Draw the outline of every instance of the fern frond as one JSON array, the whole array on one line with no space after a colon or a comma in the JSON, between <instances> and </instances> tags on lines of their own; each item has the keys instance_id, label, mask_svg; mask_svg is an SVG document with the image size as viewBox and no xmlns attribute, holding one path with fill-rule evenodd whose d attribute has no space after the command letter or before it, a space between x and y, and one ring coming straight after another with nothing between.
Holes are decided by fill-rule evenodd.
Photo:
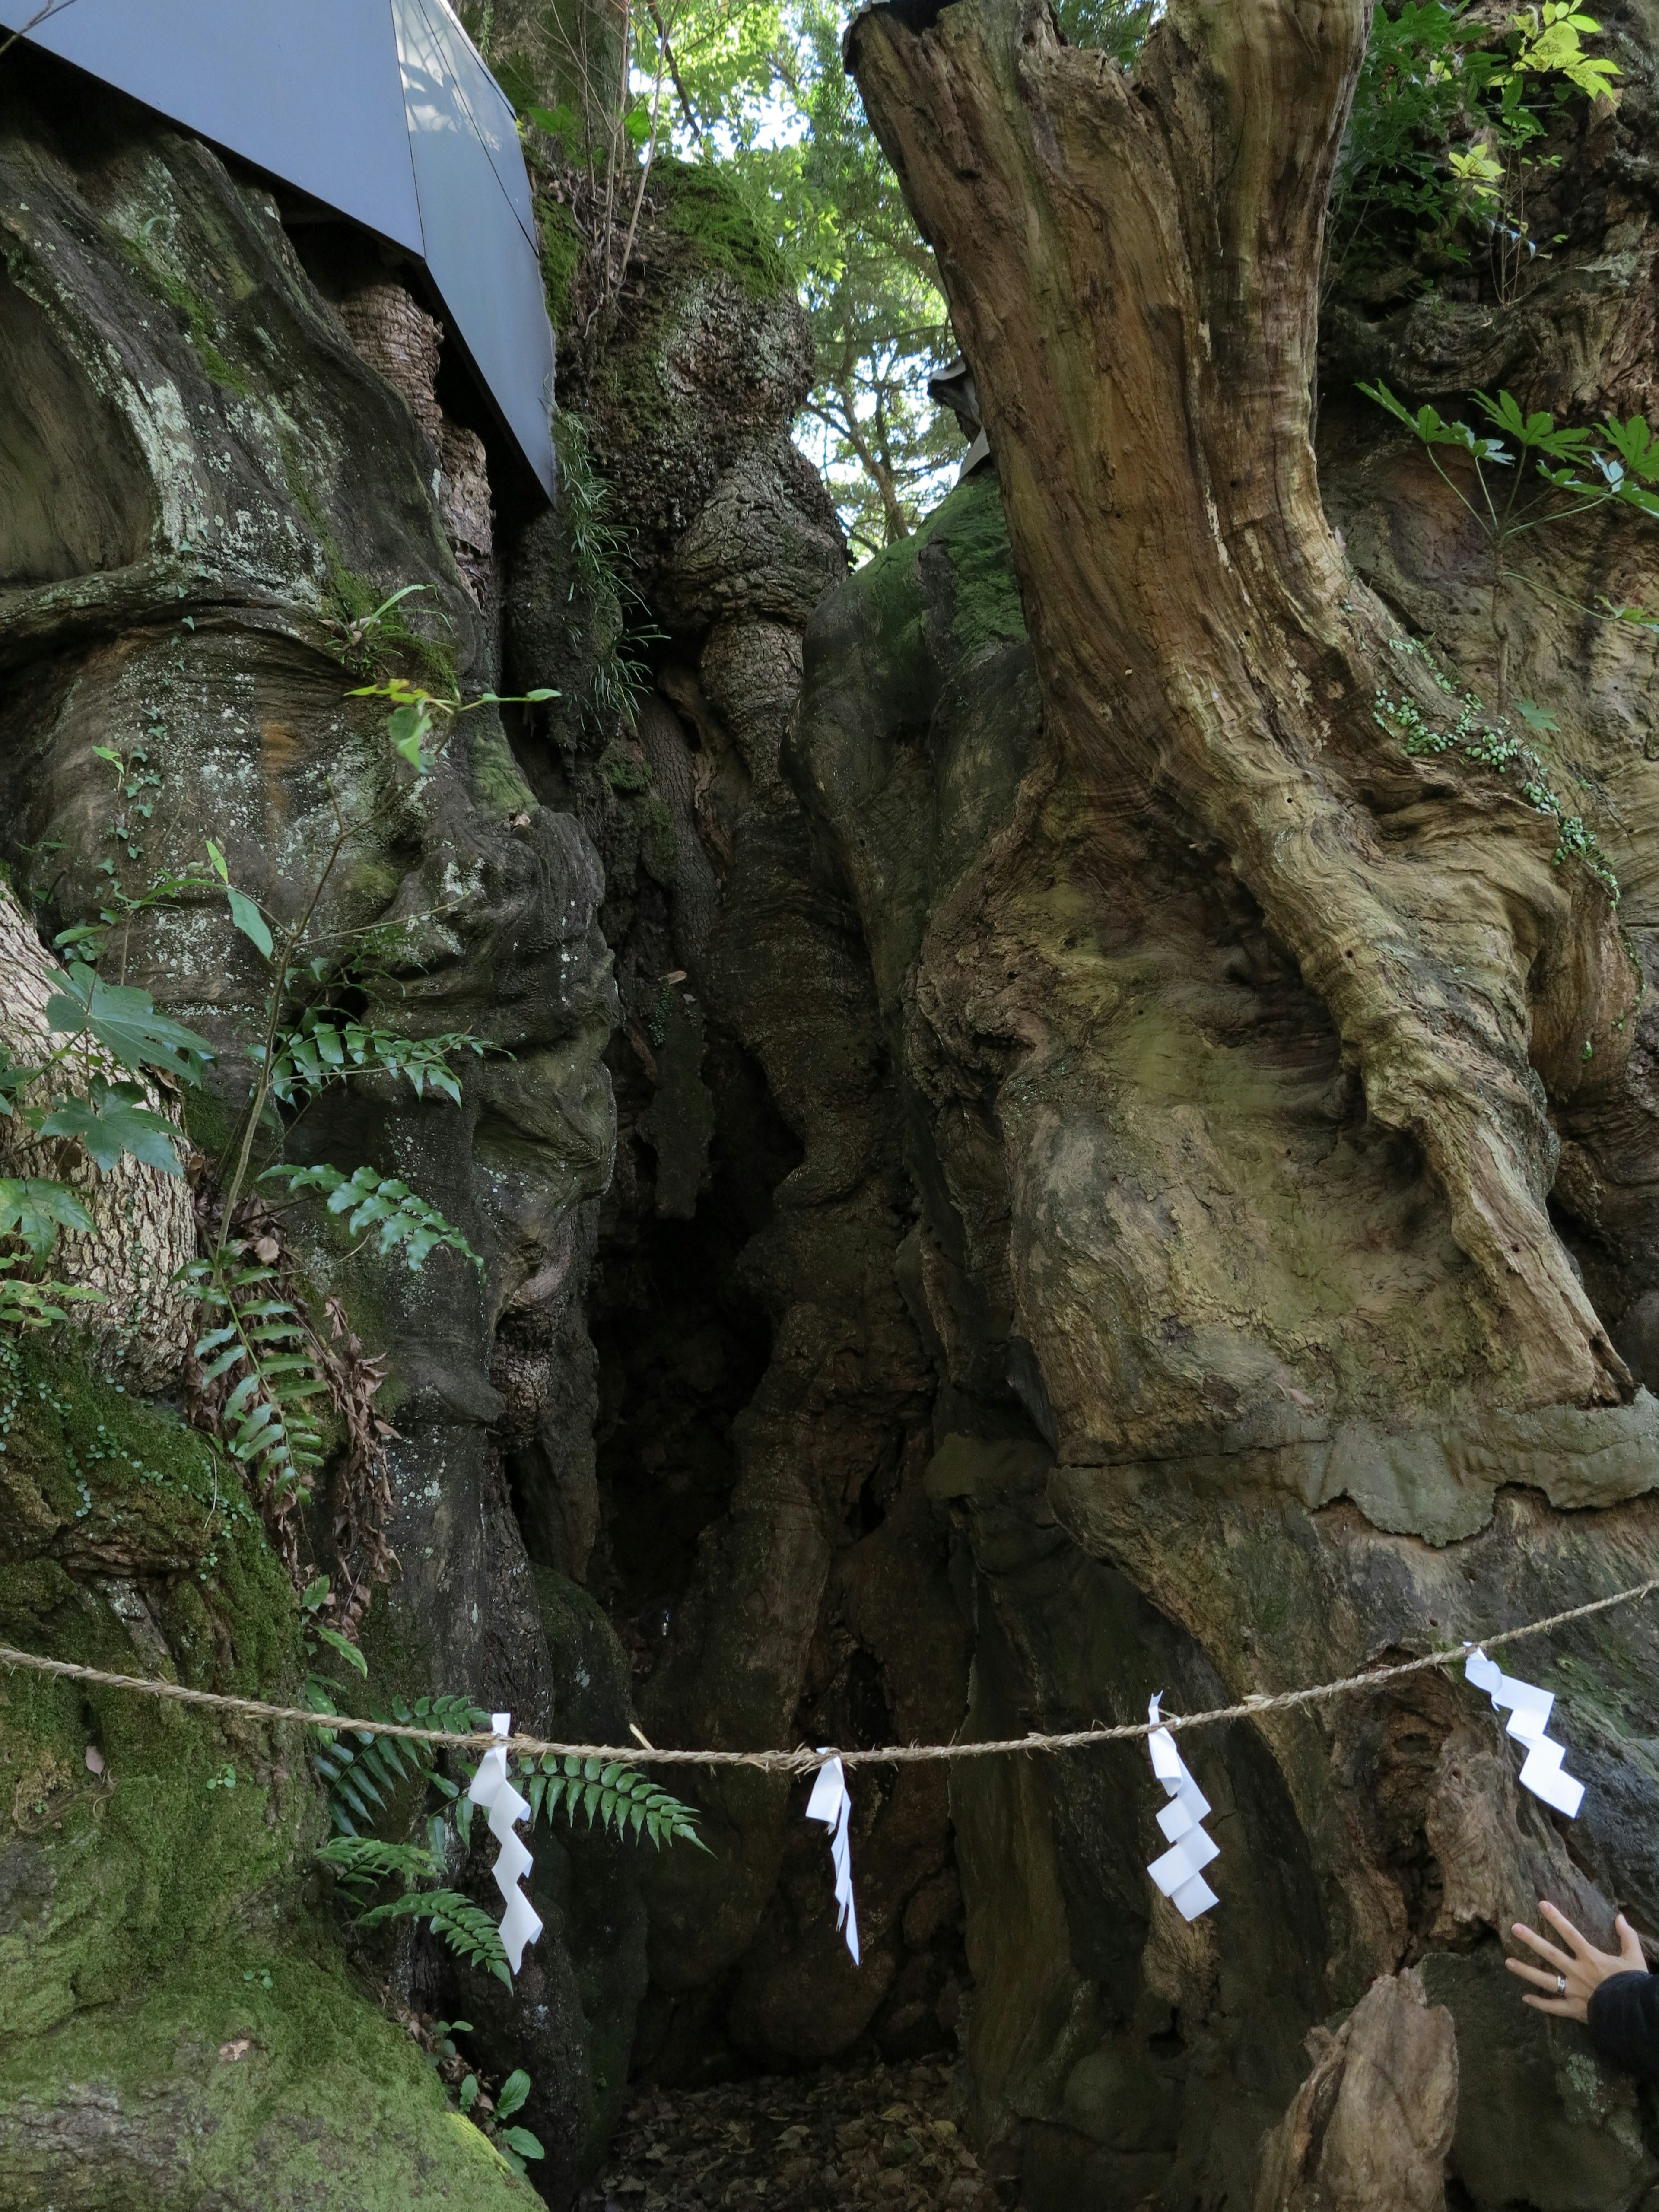
<instances>
[{"instance_id":1,"label":"fern frond","mask_svg":"<svg viewBox=\"0 0 1659 2212\"><path fill-rule=\"evenodd\" d=\"M481 1057L489 1048L483 1040L466 1031L416 1040L369 1028L332 1010L307 1010L295 1030L278 1041L272 1063L270 1090L284 1105L304 1102L330 1083L344 1080L355 1074L380 1073L408 1079L418 1098L430 1087L459 1105L462 1097L459 1083L449 1064L449 1054L466 1049Z\"/></svg>"},{"instance_id":2,"label":"fern frond","mask_svg":"<svg viewBox=\"0 0 1659 2212\"><path fill-rule=\"evenodd\" d=\"M404 1784L424 1778L453 1800L459 1794L436 1770L438 1747L415 1740L393 1738L361 1731L328 1732L311 1747L313 1765L327 1788L331 1821L337 1835L356 1837L359 1820L372 1827L376 1817L373 1804L382 1808ZM371 1705L368 1717L391 1718L407 1725L423 1725L445 1733L475 1734L489 1727L490 1717L464 1696L447 1693L410 1702L395 1698L389 1713Z\"/></svg>"},{"instance_id":3,"label":"fern frond","mask_svg":"<svg viewBox=\"0 0 1659 2212\"><path fill-rule=\"evenodd\" d=\"M498 1928L487 1912L456 1891L439 1889L412 1891L374 1907L359 1917L358 1925L369 1927L403 1918L426 1920L433 1932L464 1960L490 1971L511 1990L512 1979Z\"/></svg>"},{"instance_id":4,"label":"fern frond","mask_svg":"<svg viewBox=\"0 0 1659 2212\"><path fill-rule=\"evenodd\" d=\"M307 1401L326 1391L306 1323L295 1308L270 1287L276 1280L275 1269L207 1259L191 1264L182 1279L213 1319L193 1346L203 1400L224 1447L246 1470L268 1511L279 1514L307 1496L323 1455L323 1439Z\"/></svg>"},{"instance_id":5,"label":"fern frond","mask_svg":"<svg viewBox=\"0 0 1659 2212\"><path fill-rule=\"evenodd\" d=\"M636 1838L642 1832L658 1849L664 1841L684 1841L705 1851L708 1848L698 1832L696 1812L642 1774L619 1763L548 1753L538 1761L525 1757L514 1761L519 1786L532 1806L531 1822L562 1811L573 1826L579 1808L591 1829L596 1820L603 1830L622 1836L630 1831Z\"/></svg>"},{"instance_id":6,"label":"fern frond","mask_svg":"<svg viewBox=\"0 0 1659 2212\"><path fill-rule=\"evenodd\" d=\"M482 1273L484 1262L465 1237L433 1206L398 1180L380 1178L371 1166L361 1166L349 1177L330 1164L303 1167L285 1164L266 1170L264 1179L285 1180L290 1193L310 1189L325 1194L329 1212L349 1215L348 1228L354 1236L374 1230L382 1255L401 1247L410 1270L418 1269L429 1253L441 1245L453 1249L473 1262Z\"/></svg>"},{"instance_id":7,"label":"fern frond","mask_svg":"<svg viewBox=\"0 0 1659 2212\"><path fill-rule=\"evenodd\" d=\"M429 1881L442 1876L442 1863L426 1847L413 1844L392 1844L377 1838L335 1836L318 1850L317 1858L333 1868L339 1885L351 1890L361 1890L380 1881L398 1878L410 1886L422 1879Z\"/></svg>"}]
</instances>

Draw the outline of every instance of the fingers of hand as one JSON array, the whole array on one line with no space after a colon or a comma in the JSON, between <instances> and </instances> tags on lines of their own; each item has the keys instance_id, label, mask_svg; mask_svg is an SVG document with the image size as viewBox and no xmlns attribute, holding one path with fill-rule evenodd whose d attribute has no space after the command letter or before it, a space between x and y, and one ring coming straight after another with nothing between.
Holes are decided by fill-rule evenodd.
<instances>
[{"instance_id":1,"label":"fingers of hand","mask_svg":"<svg viewBox=\"0 0 1659 2212\"><path fill-rule=\"evenodd\" d=\"M1559 1971L1546 1971L1514 1958L1504 1960L1508 1971L1538 1988L1548 1990L1553 1997L1559 1998L1563 1996L1558 1985L1561 1978Z\"/></svg>"},{"instance_id":2,"label":"fingers of hand","mask_svg":"<svg viewBox=\"0 0 1659 2212\"><path fill-rule=\"evenodd\" d=\"M1592 1954L1593 1948L1579 1931L1559 1910L1547 1901L1540 1901L1540 1913L1566 1942L1576 1955L1582 1956Z\"/></svg>"},{"instance_id":3,"label":"fingers of hand","mask_svg":"<svg viewBox=\"0 0 1659 2212\"><path fill-rule=\"evenodd\" d=\"M1515 1923L1512 1929L1513 1935L1549 1963L1559 1972L1566 1971L1575 1964L1575 1960L1559 1950L1523 1923Z\"/></svg>"},{"instance_id":4,"label":"fingers of hand","mask_svg":"<svg viewBox=\"0 0 1659 2212\"><path fill-rule=\"evenodd\" d=\"M1644 1969L1646 1963L1644 1949L1642 1940L1621 1913L1618 1917L1615 1926L1620 1942L1620 1965L1638 1972Z\"/></svg>"},{"instance_id":5,"label":"fingers of hand","mask_svg":"<svg viewBox=\"0 0 1659 2212\"><path fill-rule=\"evenodd\" d=\"M1552 2016L1583 2021L1585 2017L1585 2008L1582 2001L1569 1999L1549 1999L1528 1994L1522 1996L1522 2003Z\"/></svg>"}]
</instances>

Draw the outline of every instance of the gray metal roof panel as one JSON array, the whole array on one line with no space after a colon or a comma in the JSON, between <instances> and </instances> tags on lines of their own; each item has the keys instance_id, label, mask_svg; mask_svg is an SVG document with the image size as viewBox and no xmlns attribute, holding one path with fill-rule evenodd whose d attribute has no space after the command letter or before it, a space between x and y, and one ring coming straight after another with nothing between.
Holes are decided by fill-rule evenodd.
<instances>
[{"instance_id":1,"label":"gray metal roof panel","mask_svg":"<svg viewBox=\"0 0 1659 2212\"><path fill-rule=\"evenodd\" d=\"M554 362L531 198L513 110L444 0L71 0L26 33L31 40L423 258L450 326L519 448L550 497L555 479L550 428ZM40 0L0 0L0 28L24 30Z\"/></svg>"}]
</instances>

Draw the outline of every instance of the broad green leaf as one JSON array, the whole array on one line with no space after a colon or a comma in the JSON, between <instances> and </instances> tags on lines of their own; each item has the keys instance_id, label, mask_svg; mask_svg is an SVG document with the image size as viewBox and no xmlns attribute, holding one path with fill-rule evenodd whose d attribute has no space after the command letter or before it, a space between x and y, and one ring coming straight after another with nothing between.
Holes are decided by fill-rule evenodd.
<instances>
[{"instance_id":1,"label":"broad green leaf","mask_svg":"<svg viewBox=\"0 0 1659 2212\"><path fill-rule=\"evenodd\" d=\"M368 1662L356 1645L338 1632L324 1623L319 1622L313 1625L315 1633L349 1664L365 1680L368 1674Z\"/></svg>"},{"instance_id":2,"label":"broad green leaf","mask_svg":"<svg viewBox=\"0 0 1659 2212\"><path fill-rule=\"evenodd\" d=\"M51 1179L0 1178L0 1233L16 1235L40 1257L50 1250L60 1227L89 1235L94 1224L69 1187Z\"/></svg>"},{"instance_id":3,"label":"broad green leaf","mask_svg":"<svg viewBox=\"0 0 1659 2212\"><path fill-rule=\"evenodd\" d=\"M55 1034L75 1037L88 1031L115 1059L136 1074L149 1067L160 1068L193 1085L199 1082L202 1069L214 1054L209 1041L156 1011L148 993L136 988L107 984L89 966L73 961L64 969L51 971L49 980L56 987L46 1009L48 1022Z\"/></svg>"},{"instance_id":4,"label":"broad green leaf","mask_svg":"<svg viewBox=\"0 0 1659 2212\"><path fill-rule=\"evenodd\" d=\"M133 1085L107 1086L94 1082L92 1097L64 1100L40 1123L41 1134L76 1139L96 1165L107 1173L125 1153L173 1176L183 1174L176 1147L178 1130L166 1117L136 1102L142 1095Z\"/></svg>"},{"instance_id":5,"label":"broad green leaf","mask_svg":"<svg viewBox=\"0 0 1659 2212\"><path fill-rule=\"evenodd\" d=\"M274 953L274 942L270 930L255 902L240 890L227 885L227 896L234 924L268 960Z\"/></svg>"}]
</instances>

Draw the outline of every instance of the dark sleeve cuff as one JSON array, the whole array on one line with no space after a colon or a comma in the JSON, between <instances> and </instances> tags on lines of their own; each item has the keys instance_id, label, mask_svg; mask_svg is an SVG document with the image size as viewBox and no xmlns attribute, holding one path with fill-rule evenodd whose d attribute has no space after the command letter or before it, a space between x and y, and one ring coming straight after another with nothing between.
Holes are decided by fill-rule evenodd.
<instances>
[{"instance_id":1,"label":"dark sleeve cuff","mask_svg":"<svg viewBox=\"0 0 1659 2212\"><path fill-rule=\"evenodd\" d=\"M1602 2055L1649 2081L1659 2081L1659 1977L1646 1972L1628 1972L1611 1977L1599 1986L1589 2001L1586 2021L1593 2040Z\"/></svg>"}]
</instances>

